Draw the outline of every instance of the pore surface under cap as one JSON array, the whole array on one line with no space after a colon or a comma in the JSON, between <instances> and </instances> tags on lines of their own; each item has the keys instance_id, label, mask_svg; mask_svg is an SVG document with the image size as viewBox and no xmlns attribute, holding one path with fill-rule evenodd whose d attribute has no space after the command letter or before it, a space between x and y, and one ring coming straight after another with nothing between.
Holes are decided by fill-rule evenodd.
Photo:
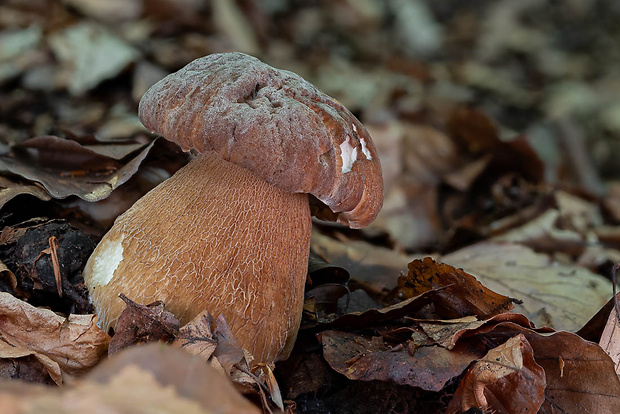
<instances>
[{"instance_id":1,"label":"pore surface under cap","mask_svg":"<svg viewBox=\"0 0 620 414\"><path fill-rule=\"evenodd\" d=\"M140 102L139 115L142 122L149 129L180 145L184 150L215 151L223 158L244 167L271 184L290 192L312 194L335 212L337 221L355 228L363 227L373 221L383 204L381 168L376 150L366 129L345 107L296 74L274 68L253 57L240 53L224 53L210 55L196 60L160 81L148 90Z\"/></svg>"}]
</instances>

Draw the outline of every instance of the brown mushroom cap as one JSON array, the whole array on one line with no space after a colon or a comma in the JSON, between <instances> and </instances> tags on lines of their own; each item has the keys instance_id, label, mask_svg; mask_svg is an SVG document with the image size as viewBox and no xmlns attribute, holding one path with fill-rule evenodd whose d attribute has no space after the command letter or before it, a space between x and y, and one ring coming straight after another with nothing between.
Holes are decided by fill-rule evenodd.
<instances>
[{"instance_id":1,"label":"brown mushroom cap","mask_svg":"<svg viewBox=\"0 0 620 414\"><path fill-rule=\"evenodd\" d=\"M360 229L373 221L382 206L382 180L380 162L374 145L364 126L343 106L294 73L274 68L253 57L240 53L214 54L195 60L177 72L169 75L151 87L140 101L139 117L147 128L179 144L184 150L215 151L224 159L246 168L272 185L293 193L310 193L330 208L335 214L335 221ZM334 215L327 214L318 218L334 219Z\"/></svg>"}]
</instances>

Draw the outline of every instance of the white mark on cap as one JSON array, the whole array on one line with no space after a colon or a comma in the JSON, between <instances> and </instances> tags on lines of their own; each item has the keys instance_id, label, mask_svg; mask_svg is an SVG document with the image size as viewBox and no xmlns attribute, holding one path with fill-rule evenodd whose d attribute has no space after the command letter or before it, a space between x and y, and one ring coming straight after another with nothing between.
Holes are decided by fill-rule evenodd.
<instances>
[{"instance_id":1,"label":"white mark on cap","mask_svg":"<svg viewBox=\"0 0 620 414\"><path fill-rule=\"evenodd\" d=\"M359 138L361 145L361 150L364 155L368 160L372 160L372 157L369 150L368 150L366 142L363 138L359 136L359 133L355 124L352 124L352 127L356 134Z\"/></svg>"},{"instance_id":2,"label":"white mark on cap","mask_svg":"<svg viewBox=\"0 0 620 414\"><path fill-rule=\"evenodd\" d=\"M372 157L369 150L368 149L366 143L364 139L360 137L361 148L362 152L364 155L368 160L372 160Z\"/></svg>"},{"instance_id":3,"label":"white mark on cap","mask_svg":"<svg viewBox=\"0 0 620 414\"><path fill-rule=\"evenodd\" d=\"M93 257L94 261L92 272L92 286L105 286L111 281L118 266L123 259L123 249L122 242L124 239L124 234L121 234L119 239L104 242L98 246L96 256Z\"/></svg>"},{"instance_id":4,"label":"white mark on cap","mask_svg":"<svg viewBox=\"0 0 620 414\"><path fill-rule=\"evenodd\" d=\"M342 162L342 167L341 171L343 174L351 171L353 165L357 158L357 153L356 148L351 145L349 135L346 139L340 146Z\"/></svg>"}]
</instances>

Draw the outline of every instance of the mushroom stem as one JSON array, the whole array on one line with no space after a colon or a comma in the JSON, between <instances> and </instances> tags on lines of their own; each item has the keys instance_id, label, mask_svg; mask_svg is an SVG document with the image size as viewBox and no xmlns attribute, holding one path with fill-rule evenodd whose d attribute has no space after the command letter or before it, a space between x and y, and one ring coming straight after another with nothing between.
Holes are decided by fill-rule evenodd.
<instances>
[{"instance_id":1,"label":"mushroom stem","mask_svg":"<svg viewBox=\"0 0 620 414\"><path fill-rule=\"evenodd\" d=\"M311 227L311 222L307 195L289 193L269 184L246 169L224 160L212 152L205 152L147 194L116 220L114 225L101 241L86 265L84 278L104 330L114 326L125 304L117 296L122 293L140 304L160 300L184 324L206 309L216 316L223 314L241 346L253 354L258 362L268 362L286 358L291 351L301 319Z\"/></svg>"}]
</instances>

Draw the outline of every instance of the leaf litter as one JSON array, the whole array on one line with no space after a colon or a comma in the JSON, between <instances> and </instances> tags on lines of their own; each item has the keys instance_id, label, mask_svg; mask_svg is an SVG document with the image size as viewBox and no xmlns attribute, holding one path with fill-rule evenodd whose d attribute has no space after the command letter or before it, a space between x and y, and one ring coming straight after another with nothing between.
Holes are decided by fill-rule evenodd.
<instances>
[{"instance_id":1,"label":"leaf litter","mask_svg":"<svg viewBox=\"0 0 620 414\"><path fill-rule=\"evenodd\" d=\"M618 90L612 70L616 57L606 40L618 16L609 4L556 6L551 1L448 6L419 0L377 5L371 2L331 2L309 6L287 2L219 1L210 9L201 1L171 2L71 2L9 2L0 6L0 87L4 93L0 108L0 218L2 222L0 284L0 374L5 378L64 385L56 390L5 380L0 388L0 406L20 413L79 402L82 411L107 408L207 412L217 409L232 412L267 412L436 412L474 410L501 412L615 412L619 409L617 330L609 271L620 258L620 220L617 177ZM384 165L385 208L370 228L357 232L315 221L311 248L325 263L322 271L309 273L303 326L290 359L271 366L255 366L252 357L237 345L224 320L205 313L178 329L162 304L128 304L128 324L111 338L97 328L83 293L74 246L90 246L84 237L96 240L132 202L188 161L178 150L149 136L135 120L136 103L149 85L193 59L214 51L244 49L277 66L297 71L343 102L369 127ZM235 391L214 389L231 381L257 404L251 405ZM166 345L167 341L207 362L198 364ZM566 26L584 29L564 37ZM412 29L405 16L415 16L418 22ZM108 359L108 342L117 352Z\"/></svg>"}]
</instances>

